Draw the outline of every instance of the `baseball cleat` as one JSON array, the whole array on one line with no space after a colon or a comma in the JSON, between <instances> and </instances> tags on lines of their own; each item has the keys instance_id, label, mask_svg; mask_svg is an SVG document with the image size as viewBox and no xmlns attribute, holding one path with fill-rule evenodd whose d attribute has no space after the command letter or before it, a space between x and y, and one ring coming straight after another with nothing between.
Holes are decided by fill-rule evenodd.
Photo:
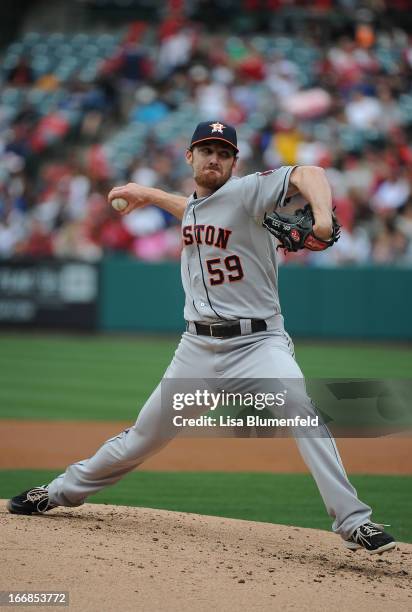
<instances>
[{"instance_id":1,"label":"baseball cleat","mask_svg":"<svg viewBox=\"0 0 412 612\"><path fill-rule=\"evenodd\" d=\"M7 503L7 508L10 513L26 515L30 515L34 513L41 514L56 507L56 506L50 503L47 489L44 487L35 487L24 492L10 499Z\"/></svg>"},{"instance_id":2,"label":"baseball cleat","mask_svg":"<svg viewBox=\"0 0 412 612\"><path fill-rule=\"evenodd\" d=\"M350 550L355 551L362 548L371 554L381 554L384 552L394 549L396 545L394 538L383 530L384 525L368 522L355 529L349 540L344 541L344 545Z\"/></svg>"}]
</instances>

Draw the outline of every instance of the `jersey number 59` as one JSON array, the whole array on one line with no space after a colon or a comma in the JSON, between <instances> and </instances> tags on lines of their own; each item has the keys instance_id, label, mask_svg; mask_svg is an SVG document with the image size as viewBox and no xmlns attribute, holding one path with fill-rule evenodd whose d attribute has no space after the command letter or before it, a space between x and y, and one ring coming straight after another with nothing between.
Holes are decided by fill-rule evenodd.
<instances>
[{"instance_id":1,"label":"jersey number 59","mask_svg":"<svg viewBox=\"0 0 412 612\"><path fill-rule=\"evenodd\" d=\"M206 260L206 263L209 274L209 281L211 286L223 284L227 280L233 282L241 280L244 276L243 271L239 257L236 255L231 255L226 257L222 260L221 258L217 258Z\"/></svg>"}]
</instances>

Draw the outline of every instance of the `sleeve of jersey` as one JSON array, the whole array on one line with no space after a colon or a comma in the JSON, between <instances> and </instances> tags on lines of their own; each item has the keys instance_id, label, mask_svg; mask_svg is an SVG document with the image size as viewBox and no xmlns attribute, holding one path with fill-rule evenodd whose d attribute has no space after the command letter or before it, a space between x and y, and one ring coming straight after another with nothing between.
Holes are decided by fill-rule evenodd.
<instances>
[{"instance_id":1,"label":"sleeve of jersey","mask_svg":"<svg viewBox=\"0 0 412 612\"><path fill-rule=\"evenodd\" d=\"M285 200L288 189L290 176L292 171L296 166L284 166L278 169L254 174L248 176L244 179L246 183L243 190L243 201L248 214L254 217L259 217L276 209L285 205Z\"/></svg>"}]
</instances>

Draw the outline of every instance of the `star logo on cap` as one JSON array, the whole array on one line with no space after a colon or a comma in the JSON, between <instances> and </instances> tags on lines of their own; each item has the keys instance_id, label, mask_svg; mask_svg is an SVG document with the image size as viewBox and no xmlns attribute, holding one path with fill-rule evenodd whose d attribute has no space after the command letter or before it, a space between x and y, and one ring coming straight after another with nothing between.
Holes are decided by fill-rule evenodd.
<instances>
[{"instance_id":1,"label":"star logo on cap","mask_svg":"<svg viewBox=\"0 0 412 612\"><path fill-rule=\"evenodd\" d=\"M225 126L219 122L214 123L210 124L210 126L212 129L212 133L216 132L221 133L223 133L223 128L224 130Z\"/></svg>"}]
</instances>

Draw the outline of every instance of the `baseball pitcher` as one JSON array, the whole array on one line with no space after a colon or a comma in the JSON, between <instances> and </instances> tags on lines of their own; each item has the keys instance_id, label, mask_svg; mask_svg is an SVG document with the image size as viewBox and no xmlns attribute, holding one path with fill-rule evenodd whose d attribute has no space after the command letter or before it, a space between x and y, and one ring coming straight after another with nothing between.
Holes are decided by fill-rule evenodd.
<instances>
[{"instance_id":1,"label":"baseball pitcher","mask_svg":"<svg viewBox=\"0 0 412 612\"><path fill-rule=\"evenodd\" d=\"M128 203L120 214L127 214L135 208L155 204L182 220L182 242L181 271L185 297L184 315L186 327L171 363L164 374L164 379L292 379L304 382L303 375L294 357L293 344L285 330L279 302L276 252L270 232L274 233L285 249L309 248L319 250L331 246L339 234L339 227L333 215L331 191L323 169L316 167L286 167L241 177L232 176L238 160L237 136L234 128L217 120L200 123L196 128L186 153L186 160L193 172L195 191L188 200L157 189L131 184L114 188L108 196L109 201L123 199ZM172 407L162 406L160 384L148 399L133 426L105 443L91 458L75 463L46 486L36 487L12 498L8 503L9 511L16 514L29 514L47 511L57 506L79 506L91 495L114 483L164 446L175 434L165 436L161 426L170 416ZM317 437L295 436L300 452L315 480L329 515L333 520L332 528L351 551L362 548L371 553L381 553L395 548L396 544L392 536L385 532L382 525L371 522L371 508L358 499L356 491L348 480L335 443L326 426L322 425L324 435ZM286 200L299 192L310 206L289 218L281 213ZM300 400L302 412L312 417L316 409L304 393Z\"/></svg>"}]
</instances>

